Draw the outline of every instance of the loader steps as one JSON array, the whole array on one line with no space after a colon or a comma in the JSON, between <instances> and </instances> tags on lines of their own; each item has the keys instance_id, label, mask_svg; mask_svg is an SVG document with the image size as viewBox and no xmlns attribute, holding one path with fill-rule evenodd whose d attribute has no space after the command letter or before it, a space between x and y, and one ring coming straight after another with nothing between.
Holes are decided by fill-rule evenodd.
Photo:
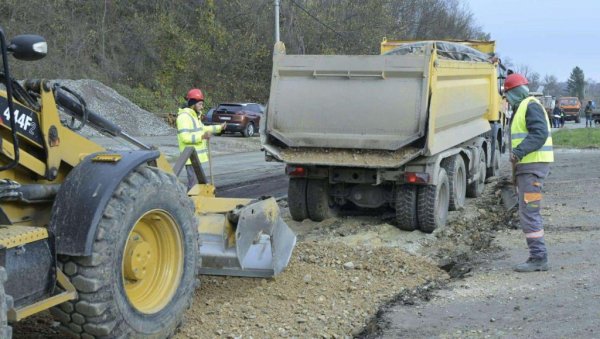
<instances>
[{"instance_id":1,"label":"loader steps","mask_svg":"<svg viewBox=\"0 0 600 339\"><path fill-rule=\"evenodd\" d=\"M0 225L0 246L4 248L12 248L39 240L48 238L48 232L46 228L42 227L24 226L4 225Z\"/></svg>"}]
</instances>

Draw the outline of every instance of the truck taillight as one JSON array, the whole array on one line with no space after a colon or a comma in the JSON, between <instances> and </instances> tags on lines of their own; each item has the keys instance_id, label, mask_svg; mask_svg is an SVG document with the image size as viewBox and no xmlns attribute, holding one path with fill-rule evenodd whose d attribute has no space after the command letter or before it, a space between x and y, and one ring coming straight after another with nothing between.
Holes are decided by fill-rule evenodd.
<instances>
[{"instance_id":1,"label":"truck taillight","mask_svg":"<svg viewBox=\"0 0 600 339\"><path fill-rule=\"evenodd\" d=\"M296 166L292 166L288 165L287 167L286 165L286 174L292 177L305 177L306 175L306 169L303 167Z\"/></svg>"},{"instance_id":2,"label":"truck taillight","mask_svg":"<svg viewBox=\"0 0 600 339\"><path fill-rule=\"evenodd\" d=\"M427 173L411 172L406 172L405 171L404 176L405 183L420 184L425 184L429 183L429 174Z\"/></svg>"}]
</instances>

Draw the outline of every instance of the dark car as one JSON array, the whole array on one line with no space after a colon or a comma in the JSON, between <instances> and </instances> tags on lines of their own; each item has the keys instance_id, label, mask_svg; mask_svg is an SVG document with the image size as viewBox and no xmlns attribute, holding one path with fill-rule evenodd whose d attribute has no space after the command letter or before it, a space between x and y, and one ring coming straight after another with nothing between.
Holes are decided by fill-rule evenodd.
<instances>
[{"instance_id":1,"label":"dark car","mask_svg":"<svg viewBox=\"0 0 600 339\"><path fill-rule=\"evenodd\" d=\"M204 114L201 116L201 120L204 125L213 125L212 118L212 116L215 110L215 108L212 108L208 110L206 114Z\"/></svg>"},{"instance_id":2,"label":"dark car","mask_svg":"<svg viewBox=\"0 0 600 339\"><path fill-rule=\"evenodd\" d=\"M263 105L255 103L221 103L216 109L212 116L212 124L220 124L224 122L228 123L223 133L233 133L238 132L246 137L250 137L256 134L258 131L260 120L265 110Z\"/></svg>"}]
</instances>

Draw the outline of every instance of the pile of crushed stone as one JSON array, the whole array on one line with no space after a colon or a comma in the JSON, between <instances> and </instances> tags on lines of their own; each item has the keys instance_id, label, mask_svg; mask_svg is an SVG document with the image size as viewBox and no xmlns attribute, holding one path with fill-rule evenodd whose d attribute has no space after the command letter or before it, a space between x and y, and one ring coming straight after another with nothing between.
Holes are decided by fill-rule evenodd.
<instances>
[{"instance_id":1,"label":"pile of crushed stone","mask_svg":"<svg viewBox=\"0 0 600 339\"><path fill-rule=\"evenodd\" d=\"M234 338L300 337L319 338L344 338L362 336L366 328L372 327L378 311L386 305L406 296L417 295L420 287L442 284L450 278L458 278L470 272L470 260L476 260L478 253L491 249L495 231L504 228L505 215L497 186L498 178L492 178L488 183L484 194L479 199L468 199L464 210L450 213L447 226L428 234L417 231L409 232L399 230L383 218L375 216L341 216L318 222L307 220L297 222L290 219L288 210L283 203L282 216L298 236L298 243L289 266L282 274L274 279L259 279L203 276L192 307L176 338L202 338L211 337Z\"/></svg>"},{"instance_id":2,"label":"pile of crushed stone","mask_svg":"<svg viewBox=\"0 0 600 339\"><path fill-rule=\"evenodd\" d=\"M68 88L82 97L86 102L88 109L121 127L124 132L132 136L152 136L175 135L175 130L167 124L164 120L152 113L144 110L127 99L111 88L96 80L85 79L81 80L54 80L53 83L58 83L63 86ZM102 135L89 127L85 127L79 132L85 137Z\"/></svg>"},{"instance_id":3,"label":"pile of crushed stone","mask_svg":"<svg viewBox=\"0 0 600 339\"><path fill-rule=\"evenodd\" d=\"M333 241L318 242L312 241L298 244L288 268L274 279L262 279L201 276L202 284L176 338L209 338L213 337L234 338L298 337L315 338L340 338L358 335L376 313L381 304L391 301L399 292L414 289L428 282L444 278L446 274L424 258L411 255L396 248L373 248L358 246L353 247Z\"/></svg>"}]
</instances>

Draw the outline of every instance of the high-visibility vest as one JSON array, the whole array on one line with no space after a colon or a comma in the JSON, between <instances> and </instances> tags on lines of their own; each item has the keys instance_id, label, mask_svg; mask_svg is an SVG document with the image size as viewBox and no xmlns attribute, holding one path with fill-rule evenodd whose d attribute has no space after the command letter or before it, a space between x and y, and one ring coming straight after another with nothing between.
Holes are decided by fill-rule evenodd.
<instances>
[{"instance_id":1,"label":"high-visibility vest","mask_svg":"<svg viewBox=\"0 0 600 339\"><path fill-rule=\"evenodd\" d=\"M221 133L221 125L204 126L193 109L189 108L184 108L179 110L176 122L177 127L179 150L181 151L188 146L193 146L196 150L198 154L200 162L203 163L208 161L208 153L207 144L208 140L201 138L206 132L215 133ZM186 165L191 165L191 160L187 160Z\"/></svg>"},{"instance_id":2,"label":"high-visibility vest","mask_svg":"<svg viewBox=\"0 0 600 339\"><path fill-rule=\"evenodd\" d=\"M529 134L526 126L526 113L529 103L534 102L538 104L543 110L543 107L539 101L533 97L528 97L522 101L513 117L513 121L511 125L511 144L513 149L517 147L526 137ZM552 140L550 123L546 114L544 116L548 130L548 136L543 146L539 149L528 154L519 161L519 163L553 162L554 161Z\"/></svg>"}]
</instances>

